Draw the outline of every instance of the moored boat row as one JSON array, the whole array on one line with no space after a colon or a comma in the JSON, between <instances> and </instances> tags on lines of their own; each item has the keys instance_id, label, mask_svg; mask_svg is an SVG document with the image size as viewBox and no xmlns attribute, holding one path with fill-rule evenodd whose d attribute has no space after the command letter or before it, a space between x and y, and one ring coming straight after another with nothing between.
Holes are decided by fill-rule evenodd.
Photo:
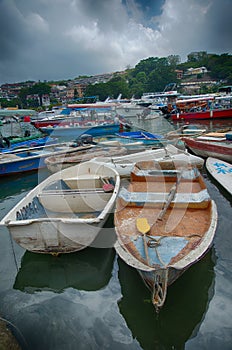
<instances>
[{"instance_id":1,"label":"moored boat row","mask_svg":"<svg viewBox=\"0 0 232 350\"><path fill-rule=\"evenodd\" d=\"M113 243L117 253L126 263L137 270L152 293L152 301L156 309L160 310L165 302L168 287L187 269L202 258L211 247L217 226L217 209L207 190L204 180L199 171L203 167L204 159L179 149L168 143L164 143L161 148L145 150L136 153L119 156L119 149L112 144L103 154L96 153L106 147L90 145L85 158L80 157L81 152L68 164L69 168L61 170L66 167L64 160L69 157L61 155L61 168L36 187L2 219L1 224L6 226L14 240L25 249L38 253L58 254L76 252L94 244L110 214L114 215L117 241ZM225 166L214 160L214 165L230 174L231 170L229 166L225 171ZM51 154L52 157L58 159L58 155ZM152 138L143 132L148 140ZM157 134L157 140L164 139ZM141 135L133 140L141 139ZM199 136L205 138L205 133ZM230 143L229 139L224 141Z\"/></svg>"}]
</instances>

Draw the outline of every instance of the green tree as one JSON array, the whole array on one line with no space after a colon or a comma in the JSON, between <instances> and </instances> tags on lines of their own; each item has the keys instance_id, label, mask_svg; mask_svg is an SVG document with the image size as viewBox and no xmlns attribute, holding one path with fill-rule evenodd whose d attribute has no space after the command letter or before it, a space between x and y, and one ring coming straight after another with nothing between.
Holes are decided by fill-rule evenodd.
<instances>
[{"instance_id":1,"label":"green tree","mask_svg":"<svg viewBox=\"0 0 232 350\"><path fill-rule=\"evenodd\" d=\"M15 107L19 106L17 107L21 108L21 103L20 99L16 98L11 100L9 100L5 98L0 98L0 104L1 108L11 107Z\"/></svg>"},{"instance_id":2,"label":"green tree","mask_svg":"<svg viewBox=\"0 0 232 350\"><path fill-rule=\"evenodd\" d=\"M167 58L169 65L170 66L174 68L175 70L178 65L179 63L180 65L181 60L179 55L169 55Z\"/></svg>"},{"instance_id":3,"label":"green tree","mask_svg":"<svg viewBox=\"0 0 232 350\"><path fill-rule=\"evenodd\" d=\"M137 82L144 84L146 84L147 80L147 74L146 76L145 72L141 71L142 72L138 72L135 78L136 78Z\"/></svg>"},{"instance_id":4,"label":"green tree","mask_svg":"<svg viewBox=\"0 0 232 350\"><path fill-rule=\"evenodd\" d=\"M27 96L30 95L38 95L40 100L40 105L42 105L42 95L46 94L50 94L51 90L51 88L49 84L45 83L38 83L29 88L24 88L20 90L19 96L21 103L24 108L32 105L31 104L31 103L34 105L35 102L32 103L32 101L33 100L27 100Z\"/></svg>"},{"instance_id":5,"label":"green tree","mask_svg":"<svg viewBox=\"0 0 232 350\"><path fill-rule=\"evenodd\" d=\"M98 95L100 100L102 101L106 99L108 97L116 98L120 93L124 98L129 97L130 93L128 85L124 77L116 76L106 83L102 83L91 85L89 85L86 89L85 93L85 97L94 95Z\"/></svg>"}]
</instances>

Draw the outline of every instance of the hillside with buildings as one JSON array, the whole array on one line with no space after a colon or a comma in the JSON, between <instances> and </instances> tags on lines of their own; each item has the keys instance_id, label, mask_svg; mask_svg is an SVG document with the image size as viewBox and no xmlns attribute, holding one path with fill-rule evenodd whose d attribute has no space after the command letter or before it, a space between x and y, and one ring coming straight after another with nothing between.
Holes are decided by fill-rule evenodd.
<instances>
[{"instance_id":1,"label":"hillside with buildings","mask_svg":"<svg viewBox=\"0 0 232 350\"><path fill-rule=\"evenodd\" d=\"M19 108L46 108L52 104L64 104L83 99L87 97L93 102L98 99L103 100L110 96L116 98L120 92L124 98L141 97L142 93L151 92L162 91L167 84L171 83L175 83L179 92L183 94L191 94L211 92L217 91L219 86L224 84L232 82L232 56L227 54L217 55L208 54L205 52L190 53L187 62L180 63L179 56L175 56L171 55L166 58L151 57L141 61L133 68L122 71L96 75L92 76L80 76L76 78L62 81L42 82L29 81L11 84L4 84L0 86L0 101L1 107L12 106L19 105Z\"/></svg>"}]
</instances>

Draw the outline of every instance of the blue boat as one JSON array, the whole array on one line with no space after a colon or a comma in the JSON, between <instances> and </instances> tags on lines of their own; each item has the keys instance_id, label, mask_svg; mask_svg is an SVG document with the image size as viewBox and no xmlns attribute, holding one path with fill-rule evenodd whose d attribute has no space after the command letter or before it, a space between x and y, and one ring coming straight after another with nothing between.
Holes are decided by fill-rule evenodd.
<instances>
[{"instance_id":1,"label":"blue boat","mask_svg":"<svg viewBox=\"0 0 232 350\"><path fill-rule=\"evenodd\" d=\"M12 143L11 138L3 138L3 142L0 142L0 152L5 153L7 152L16 150L20 148L25 148L29 147L29 148L33 147L37 147L47 145L53 144L57 143L57 139L51 137L45 136L38 138L32 138L24 140L25 141L13 142ZM21 139L22 141L22 138L18 137L19 141Z\"/></svg>"},{"instance_id":2,"label":"blue boat","mask_svg":"<svg viewBox=\"0 0 232 350\"><path fill-rule=\"evenodd\" d=\"M48 135L50 135L53 137L57 137L60 139L69 141L74 140L81 136L81 135L86 134L93 136L93 137L98 136L111 135L116 133L119 132L121 127L120 124L106 124L98 125L90 126L92 125L80 126L75 126L75 124L73 125L66 126L44 127L40 128L41 131Z\"/></svg>"},{"instance_id":3,"label":"blue boat","mask_svg":"<svg viewBox=\"0 0 232 350\"><path fill-rule=\"evenodd\" d=\"M67 144L62 143L58 144L55 144L42 147L36 147L9 152L4 153L0 154L0 176L4 176L27 172L47 167L45 160L46 158L55 154L58 155L65 154L70 152L79 151L90 148L92 146L88 145L75 147L71 147Z\"/></svg>"},{"instance_id":4,"label":"blue boat","mask_svg":"<svg viewBox=\"0 0 232 350\"><path fill-rule=\"evenodd\" d=\"M129 132L124 132L116 133L116 136L123 139L127 139L139 141L142 141L143 143L151 145L155 143L156 144L161 144L166 141L165 140L164 136L163 136L159 134L155 134L145 131L127 131Z\"/></svg>"}]
</instances>

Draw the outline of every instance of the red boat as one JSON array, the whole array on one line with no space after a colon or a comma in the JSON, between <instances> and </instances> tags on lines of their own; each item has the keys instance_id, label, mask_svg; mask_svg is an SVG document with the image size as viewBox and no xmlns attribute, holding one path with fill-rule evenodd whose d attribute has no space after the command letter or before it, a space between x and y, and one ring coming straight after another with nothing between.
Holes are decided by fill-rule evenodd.
<instances>
[{"instance_id":1,"label":"red boat","mask_svg":"<svg viewBox=\"0 0 232 350\"><path fill-rule=\"evenodd\" d=\"M200 120L206 119L227 118L232 118L232 96L224 96L200 95L194 97L188 98L184 98L180 100L176 100L174 105L169 103L168 108L168 112L167 117L171 117L172 120L177 121Z\"/></svg>"},{"instance_id":2,"label":"red boat","mask_svg":"<svg viewBox=\"0 0 232 350\"><path fill-rule=\"evenodd\" d=\"M202 136L195 138L185 137L181 138L184 142L187 148L195 154L195 155L203 157L203 158L212 157L216 158L232 163L232 141L226 140L223 138L219 139L212 137L207 139L205 136L205 140Z\"/></svg>"},{"instance_id":3,"label":"red boat","mask_svg":"<svg viewBox=\"0 0 232 350\"><path fill-rule=\"evenodd\" d=\"M203 119L222 118L232 118L232 108L227 108L229 109L215 109L203 111L177 113L175 114L171 114L171 119L176 121L180 120L184 120L186 121L194 119Z\"/></svg>"}]
</instances>

